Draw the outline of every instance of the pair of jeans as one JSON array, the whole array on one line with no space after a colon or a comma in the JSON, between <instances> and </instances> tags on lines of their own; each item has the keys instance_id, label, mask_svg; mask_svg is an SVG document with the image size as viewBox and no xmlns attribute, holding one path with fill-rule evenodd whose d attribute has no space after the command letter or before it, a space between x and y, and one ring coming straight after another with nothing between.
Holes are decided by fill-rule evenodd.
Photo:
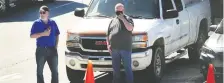
<instances>
[{"instance_id":1,"label":"pair of jeans","mask_svg":"<svg viewBox=\"0 0 224 83\"><path fill-rule=\"evenodd\" d=\"M126 81L126 83L133 83L134 80L133 75L131 63L132 63L131 55L132 51L122 50L112 49L111 56L112 54L112 59L113 75L113 83L121 83L120 79L121 77L120 71L121 61L122 61L125 71Z\"/></svg>"},{"instance_id":2,"label":"pair of jeans","mask_svg":"<svg viewBox=\"0 0 224 83\"><path fill-rule=\"evenodd\" d=\"M37 47L36 50L36 56L37 72L37 83L44 83L43 70L45 63L46 62L47 62L51 71L52 79L51 78L51 83L58 83L59 79L58 81L58 56L57 49L54 47Z\"/></svg>"}]
</instances>

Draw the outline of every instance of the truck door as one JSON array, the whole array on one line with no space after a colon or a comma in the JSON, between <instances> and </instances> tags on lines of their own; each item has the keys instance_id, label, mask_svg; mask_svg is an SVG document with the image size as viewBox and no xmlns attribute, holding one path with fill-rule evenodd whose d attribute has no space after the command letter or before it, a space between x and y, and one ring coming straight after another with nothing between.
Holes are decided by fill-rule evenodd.
<instances>
[{"instance_id":1,"label":"truck door","mask_svg":"<svg viewBox=\"0 0 224 83\"><path fill-rule=\"evenodd\" d=\"M170 29L166 31L168 32L166 33L170 34L164 38L168 41L167 42L165 48L165 52L166 54L171 53L175 51L179 48L179 43L180 39L179 41L180 34L179 36L180 32L180 26L178 22L179 18L177 17L173 18L164 18L164 19L167 29ZM163 12L163 17L165 17L167 11L172 10L176 10L175 7L174 1L172 0L162 0Z\"/></svg>"},{"instance_id":2,"label":"truck door","mask_svg":"<svg viewBox=\"0 0 224 83\"><path fill-rule=\"evenodd\" d=\"M184 6L183 1L184 0L174 0L176 7L176 8L179 13L178 19L176 20L180 21L178 23L180 27L180 31L179 36L180 34L179 40L180 38L179 44L180 48L185 47L189 41L189 37L191 37L189 35L190 31L189 33L190 26L190 22L188 13L185 7L182 6Z\"/></svg>"}]
</instances>

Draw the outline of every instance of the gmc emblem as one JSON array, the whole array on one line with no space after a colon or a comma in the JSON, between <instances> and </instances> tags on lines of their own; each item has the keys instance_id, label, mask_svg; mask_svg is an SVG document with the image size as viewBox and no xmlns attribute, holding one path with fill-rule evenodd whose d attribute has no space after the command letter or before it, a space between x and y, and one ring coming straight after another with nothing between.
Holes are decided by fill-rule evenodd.
<instances>
[{"instance_id":1,"label":"gmc emblem","mask_svg":"<svg viewBox=\"0 0 224 83\"><path fill-rule=\"evenodd\" d=\"M95 45L107 45L107 42L105 41L97 41L96 40Z\"/></svg>"}]
</instances>

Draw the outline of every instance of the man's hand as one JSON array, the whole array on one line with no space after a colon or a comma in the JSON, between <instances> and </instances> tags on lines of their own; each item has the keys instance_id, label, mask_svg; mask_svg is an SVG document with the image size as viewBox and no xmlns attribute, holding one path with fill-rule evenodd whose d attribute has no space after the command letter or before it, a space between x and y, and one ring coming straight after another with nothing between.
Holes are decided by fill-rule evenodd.
<instances>
[{"instance_id":1,"label":"man's hand","mask_svg":"<svg viewBox=\"0 0 224 83\"><path fill-rule=\"evenodd\" d=\"M56 47L55 45L56 49L58 48L59 36L56 36Z\"/></svg>"},{"instance_id":2,"label":"man's hand","mask_svg":"<svg viewBox=\"0 0 224 83\"><path fill-rule=\"evenodd\" d=\"M123 14L121 14L117 17L121 20L124 21L125 19Z\"/></svg>"},{"instance_id":3,"label":"man's hand","mask_svg":"<svg viewBox=\"0 0 224 83\"><path fill-rule=\"evenodd\" d=\"M51 31L50 26L48 29L43 32L34 34L29 37L33 38L39 38L43 36L49 36Z\"/></svg>"},{"instance_id":4,"label":"man's hand","mask_svg":"<svg viewBox=\"0 0 224 83\"><path fill-rule=\"evenodd\" d=\"M49 36L51 31L51 28L50 27L47 29L43 32L42 31L42 36Z\"/></svg>"},{"instance_id":5,"label":"man's hand","mask_svg":"<svg viewBox=\"0 0 224 83\"><path fill-rule=\"evenodd\" d=\"M107 45L107 48L110 54L111 54L112 50L111 52L111 45Z\"/></svg>"},{"instance_id":6,"label":"man's hand","mask_svg":"<svg viewBox=\"0 0 224 83\"><path fill-rule=\"evenodd\" d=\"M117 17L121 20L122 20L125 26L128 31L132 31L134 27L130 22L128 22L127 18L126 20L123 14L122 14Z\"/></svg>"}]
</instances>

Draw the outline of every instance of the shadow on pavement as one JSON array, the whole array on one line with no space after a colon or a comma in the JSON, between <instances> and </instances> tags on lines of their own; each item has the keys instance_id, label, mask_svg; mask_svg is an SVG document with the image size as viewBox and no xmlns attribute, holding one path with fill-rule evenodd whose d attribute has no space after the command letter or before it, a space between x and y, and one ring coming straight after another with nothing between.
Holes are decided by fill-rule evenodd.
<instances>
[{"instance_id":1,"label":"shadow on pavement","mask_svg":"<svg viewBox=\"0 0 224 83\"><path fill-rule=\"evenodd\" d=\"M72 12L76 9L74 8L81 8L88 7L88 6L82 3L80 3L72 1L57 1L53 3L46 3L40 4L42 3L33 4L36 6L29 5L28 7L27 5L12 9L8 12L6 16L2 17L1 16L0 23L3 22L18 22L29 21L33 21L37 19L38 17L39 19L39 7L42 5L47 5L50 9L50 16L51 18L62 15L67 13Z\"/></svg>"},{"instance_id":2,"label":"shadow on pavement","mask_svg":"<svg viewBox=\"0 0 224 83\"><path fill-rule=\"evenodd\" d=\"M182 58L180 59L179 59L169 64L167 64L165 74L162 80L163 83L184 83L182 82L187 83L185 82L190 83L203 83L204 80L202 74L201 75L200 70L199 61L198 63L194 63L190 62L191 61L187 58Z\"/></svg>"},{"instance_id":3,"label":"shadow on pavement","mask_svg":"<svg viewBox=\"0 0 224 83\"><path fill-rule=\"evenodd\" d=\"M185 58L180 58L182 59L175 60L174 62L170 62L172 63L166 65L165 75L163 77L161 81L161 83L203 83L204 80L201 74L200 73L199 69L199 65L197 62L196 64L190 63L190 61L189 60ZM138 72L134 72L135 78L135 83L156 83L151 80L153 78L146 77L145 74L147 72L143 71L136 71ZM112 73L108 75L97 80L96 79L96 83L112 83L113 76ZM125 83L124 80L125 79L124 76L125 76L123 72L122 78L123 82L121 83Z\"/></svg>"}]
</instances>

